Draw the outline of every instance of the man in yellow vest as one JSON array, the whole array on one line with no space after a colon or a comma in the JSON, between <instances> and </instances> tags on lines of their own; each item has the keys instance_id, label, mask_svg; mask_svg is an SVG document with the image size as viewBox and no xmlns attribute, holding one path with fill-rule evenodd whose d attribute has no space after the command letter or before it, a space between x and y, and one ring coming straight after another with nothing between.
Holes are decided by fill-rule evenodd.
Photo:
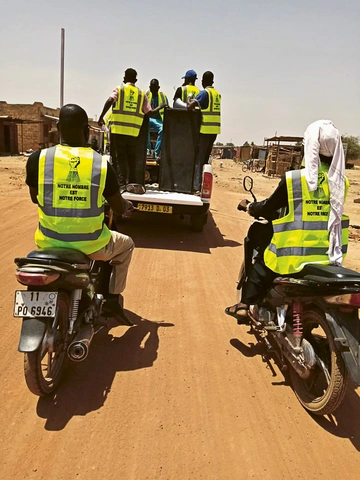
<instances>
[{"instance_id":1,"label":"man in yellow vest","mask_svg":"<svg viewBox=\"0 0 360 480\"><path fill-rule=\"evenodd\" d=\"M151 109L148 99L143 91L135 86L137 79L137 73L133 68L128 68L125 72L123 82L123 86L117 86L105 103L103 110L99 118L98 123L101 127L104 123L104 117L106 113L112 105L111 128L111 134L112 152L114 155L113 162L118 173L120 185L136 182L136 151L140 130L145 116Z\"/></svg>"},{"instance_id":2,"label":"man in yellow vest","mask_svg":"<svg viewBox=\"0 0 360 480\"><path fill-rule=\"evenodd\" d=\"M89 135L88 115L79 105L69 104L62 107L59 115L58 128L60 136L60 144L50 148L35 152L29 157L26 167L26 180L32 201L37 204L39 221L35 236L35 243L40 248L62 247L78 250L95 260L111 261L113 267L109 285L109 295L103 308L106 315L115 317L122 324L131 325L119 303L121 293L125 289L127 274L135 243L130 237L111 230L104 224L104 203L106 199L114 212L120 215L132 208L132 204L121 196L115 172L112 166L97 152L86 146Z\"/></svg>"},{"instance_id":3,"label":"man in yellow vest","mask_svg":"<svg viewBox=\"0 0 360 480\"><path fill-rule=\"evenodd\" d=\"M199 148L195 165L194 182L193 187L195 194L200 194L203 166L208 163L212 148L217 136L221 131L221 94L213 87L214 79L214 74L210 71L206 71L203 75L202 80L203 90L196 96L194 100L188 103L188 110L194 109L197 105L201 108L202 116L202 121L200 129Z\"/></svg>"},{"instance_id":4,"label":"man in yellow vest","mask_svg":"<svg viewBox=\"0 0 360 480\"><path fill-rule=\"evenodd\" d=\"M184 81L182 86L177 88L174 97L174 103L177 98L185 102L193 100L200 91L198 87L195 85L197 78L197 74L195 70L188 70L182 78Z\"/></svg>"},{"instance_id":5,"label":"man in yellow vest","mask_svg":"<svg viewBox=\"0 0 360 480\"><path fill-rule=\"evenodd\" d=\"M162 140L163 121L164 115L164 108L169 105L167 97L164 93L160 91L160 87L158 79L152 79L150 83L149 90L146 94L150 103L151 107L151 112L149 112L149 119L148 142L147 148L149 153L151 153L150 131L157 132L157 138L154 150L154 155L157 160L159 160L160 156Z\"/></svg>"},{"instance_id":6,"label":"man in yellow vest","mask_svg":"<svg viewBox=\"0 0 360 480\"><path fill-rule=\"evenodd\" d=\"M252 266L242 289L241 302L225 309L225 313L236 318L239 324L248 322L247 314L249 307L261 301L276 276L292 275L301 271L306 264L312 263L326 265L340 265L347 251L349 218L343 214L343 208L349 183L345 175L345 159L340 133L330 120L321 120L310 124L304 135L305 159L305 169L287 172L274 193L267 199L261 202L250 203L246 200L241 201L238 208L242 210L246 209L251 216L258 218L277 218L264 233L260 235L264 250L262 254ZM273 213L287 208L279 218Z\"/></svg>"}]
</instances>

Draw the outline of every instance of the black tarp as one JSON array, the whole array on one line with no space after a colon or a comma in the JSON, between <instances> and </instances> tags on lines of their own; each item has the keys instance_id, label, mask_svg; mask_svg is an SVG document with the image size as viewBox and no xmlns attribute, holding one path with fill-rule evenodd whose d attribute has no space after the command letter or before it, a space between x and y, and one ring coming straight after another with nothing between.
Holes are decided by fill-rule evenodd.
<instances>
[{"instance_id":1,"label":"black tarp","mask_svg":"<svg viewBox=\"0 0 360 480\"><path fill-rule=\"evenodd\" d=\"M191 193L193 188L193 179L195 162L198 148L201 119L201 113L199 110L191 111L167 108L164 113L164 120L160 167L159 186L160 190L184 193Z\"/></svg>"}]
</instances>

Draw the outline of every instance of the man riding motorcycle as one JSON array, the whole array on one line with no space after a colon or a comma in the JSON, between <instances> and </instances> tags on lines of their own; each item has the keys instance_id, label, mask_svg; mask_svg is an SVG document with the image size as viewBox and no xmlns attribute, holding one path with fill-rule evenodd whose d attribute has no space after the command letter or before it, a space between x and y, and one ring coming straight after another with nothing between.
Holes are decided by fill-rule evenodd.
<instances>
[{"instance_id":1,"label":"man riding motorcycle","mask_svg":"<svg viewBox=\"0 0 360 480\"><path fill-rule=\"evenodd\" d=\"M225 313L236 318L239 324L248 324L248 307L261 301L275 277L294 274L301 271L304 266L309 263L340 265L347 250L348 232L344 221L342 226L344 202L349 184L344 174L345 168L345 158L340 133L330 120L320 120L309 125L304 135L304 147L305 169L287 172L272 195L264 201L251 203L246 200L241 201L238 208L246 211L252 216L258 218L275 219L261 230L263 251L251 267L242 289L241 302L225 309ZM276 211L285 208L285 212L278 219Z\"/></svg>"},{"instance_id":2,"label":"man riding motorcycle","mask_svg":"<svg viewBox=\"0 0 360 480\"><path fill-rule=\"evenodd\" d=\"M125 288L128 269L135 244L131 238L118 232L112 231L104 224L104 202L107 201L114 212L121 215L133 206L121 196L114 168L102 156L87 145L89 134L88 115L79 105L69 104L62 107L59 115L58 128L60 136L60 144L54 147L35 152L29 157L26 167L26 180L32 201L38 205L39 224L35 234L35 244L41 248L59 247L79 250L94 260L111 261L112 269L109 285L109 292L103 310L105 315L113 317L121 324L131 325L119 303L121 294Z\"/></svg>"}]
</instances>

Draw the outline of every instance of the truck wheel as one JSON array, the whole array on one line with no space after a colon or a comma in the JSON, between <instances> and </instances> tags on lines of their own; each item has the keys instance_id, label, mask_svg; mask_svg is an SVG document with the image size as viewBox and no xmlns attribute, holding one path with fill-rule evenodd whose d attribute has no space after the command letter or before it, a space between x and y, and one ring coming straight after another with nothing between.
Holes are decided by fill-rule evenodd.
<instances>
[{"instance_id":1,"label":"truck wheel","mask_svg":"<svg viewBox=\"0 0 360 480\"><path fill-rule=\"evenodd\" d=\"M207 213L205 214L196 214L190 215L190 225L192 230L196 232L201 232L203 229L207 221Z\"/></svg>"}]
</instances>

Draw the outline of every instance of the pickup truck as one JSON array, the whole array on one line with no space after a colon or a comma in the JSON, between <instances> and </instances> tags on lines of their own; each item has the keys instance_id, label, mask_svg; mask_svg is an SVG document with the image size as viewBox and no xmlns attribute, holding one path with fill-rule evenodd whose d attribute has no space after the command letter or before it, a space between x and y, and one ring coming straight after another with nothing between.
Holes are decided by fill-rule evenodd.
<instances>
[{"instance_id":1,"label":"pickup truck","mask_svg":"<svg viewBox=\"0 0 360 480\"><path fill-rule=\"evenodd\" d=\"M202 185L200 195L194 195L193 190L193 182L195 162L197 154L201 120L201 112L167 108L164 114L163 137L160 161L147 157L146 147L148 123L145 119L140 135L137 156L137 182L145 186L146 192L142 195L127 192L123 193L123 197L132 202L137 209L143 212L152 212L162 214L188 216L191 229L198 232L202 231L206 222L211 198L213 182L213 174L211 164L206 164L203 169L202 176Z\"/></svg>"}]
</instances>

